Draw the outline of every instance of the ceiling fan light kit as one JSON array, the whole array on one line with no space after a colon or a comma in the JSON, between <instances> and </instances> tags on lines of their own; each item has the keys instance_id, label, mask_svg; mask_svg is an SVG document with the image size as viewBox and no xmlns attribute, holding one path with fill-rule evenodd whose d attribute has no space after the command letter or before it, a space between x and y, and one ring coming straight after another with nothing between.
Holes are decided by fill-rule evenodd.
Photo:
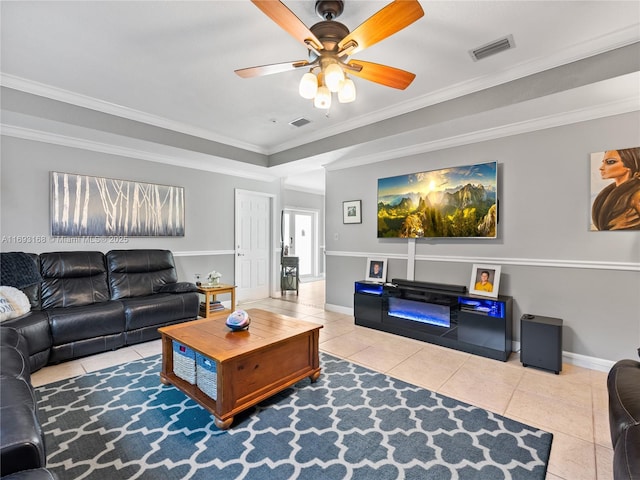
<instances>
[{"instance_id":1,"label":"ceiling fan light kit","mask_svg":"<svg viewBox=\"0 0 640 480\"><path fill-rule=\"evenodd\" d=\"M323 69L324 77L326 86L332 92L338 92L341 84L344 80L344 74L341 67L336 63L330 63L327 67Z\"/></svg>"},{"instance_id":2,"label":"ceiling fan light kit","mask_svg":"<svg viewBox=\"0 0 640 480\"><path fill-rule=\"evenodd\" d=\"M314 99L314 107L321 109L329 109L331 105L332 98L330 90L326 86L322 85L318 89L317 93Z\"/></svg>"},{"instance_id":3,"label":"ceiling fan light kit","mask_svg":"<svg viewBox=\"0 0 640 480\"><path fill-rule=\"evenodd\" d=\"M356 100L356 91L354 82L350 79L346 78L342 83L340 88L338 92L338 99L340 103L350 103Z\"/></svg>"},{"instance_id":4,"label":"ceiling fan light kit","mask_svg":"<svg viewBox=\"0 0 640 480\"><path fill-rule=\"evenodd\" d=\"M314 99L317 93L318 89L318 84L316 76L311 72L306 72L302 77L299 86L299 93L303 98L308 99Z\"/></svg>"},{"instance_id":5,"label":"ceiling fan light kit","mask_svg":"<svg viewBox=\"0 0 640 480\"><path fill-rule=\"evenodd\" d=\"M356 91L354 82L346 76L346 73L386 86L398 89L406 89L416 76L412 73L396 68L370 62L360 61L350 62L347 57L373 45L410 25L424 15L422 8L417 0L396 0L384 7L351 32L346 26L334 20L344 11L344 0L317 0L315 6L316 12L323 20L308 28L293 12L280 1L268 0L251 0L258 8L308 49L308 59L278 64L239 69L234 72L243 78L247 78L284 72L304 67L312 69L302 76L299 86L299 94L306 99L313 99L315 108L330 109L332 92L338 94L339 103L348 103L356 100ZM318 75L313 74L315 69L319 70Z\"/></svg>"}]
</instances>

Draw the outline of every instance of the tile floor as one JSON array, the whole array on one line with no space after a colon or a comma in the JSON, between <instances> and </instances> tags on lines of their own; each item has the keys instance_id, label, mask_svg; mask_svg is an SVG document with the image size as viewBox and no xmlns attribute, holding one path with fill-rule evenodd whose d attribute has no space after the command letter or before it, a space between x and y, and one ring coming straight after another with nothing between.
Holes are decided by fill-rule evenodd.
<instances>
[{"instance_id":1,"label":"tile floor","mask_svg":"<svg viewBox=\"0 0 640 480\"><path fill-rule=\"evenodd\" d=\"M451 397L461 400L553 433L554 437L547 480L612 480L612 453L608 424L606 373L564 364L560 375L521 366L516 353L505 363L353 325L353 317L324 310L324 281L309 283L301 283L298 297L294 292L286 292L283 296L239 305L244 308L261 308L323 324L320 339L320 350ZM154 341L45 368L35 373L32 379L35 386L160 353L160 341Z\"/></svg>"}]
</instances>

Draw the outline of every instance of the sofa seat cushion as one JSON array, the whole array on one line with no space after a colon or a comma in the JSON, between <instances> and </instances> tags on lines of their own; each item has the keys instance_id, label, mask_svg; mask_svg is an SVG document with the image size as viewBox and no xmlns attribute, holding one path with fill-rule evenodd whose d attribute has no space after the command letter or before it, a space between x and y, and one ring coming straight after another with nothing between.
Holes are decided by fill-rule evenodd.
<instances>
[{"instance_id":1,"label":"sofa seat cushion","mask_svg":"<svg viewBox=\"0 0 640 480\"><path fill-rule=\"evenodd\" d=\"M115 301L107 302L85 306L52 309L48 312L54 346L62 345L81 340L96 338L107 335L122 333L124 329L124 313L122 303Z\"/></svg>"},{"instance_id":2,"label":"sofa seat cushion","mask_svg":"<svg viewBox=\"0 0 640 480\"><path fill-rule=\"evenodd\" d=\"M197 293L187 293L183 294L158 294L142 297L128 298L120 300L124 306L126 322L125 327L127 332L145 327L158 325L159 326L182 319L195 319L197 316L199 300Z\"/></svg>"},{"instance_id":3,"label":"sofa seat cushion","mask_svg":"<svg viewBox=\"0 0 640 480\"><path fill-rule=\"evenodd\" d=\"M33 408L27 404L12 403L9 407L2 404L0 411L0 423L2 430L2 435L0 443L0 474L3 478L7 475L23 470L40 468L46 466L46 457L44 439L36 414ZM2 390L6 389L5 380L2 380Z\"/></svg>"}]
</instances>

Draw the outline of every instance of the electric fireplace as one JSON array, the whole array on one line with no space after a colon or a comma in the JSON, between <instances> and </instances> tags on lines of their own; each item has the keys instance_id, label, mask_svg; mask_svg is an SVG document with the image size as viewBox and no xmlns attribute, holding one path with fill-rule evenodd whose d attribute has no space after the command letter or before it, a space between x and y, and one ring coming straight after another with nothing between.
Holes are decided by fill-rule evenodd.
<instances>
[{"instance_id":1,"label":"electric fireplace","mask_svg":"<svg viewBox=\"0 0 640 480\"><path fill-rule=\"evenodd\" d=\"M390 283L374 284L362 281L356 282L354 294L354 311L355 323L359 325L499 360L506 361L511 353L512 331L511 307L513 298L506 296L490 299L468 294L466 286L393 279Z\"/></svg>"}]
</instances>

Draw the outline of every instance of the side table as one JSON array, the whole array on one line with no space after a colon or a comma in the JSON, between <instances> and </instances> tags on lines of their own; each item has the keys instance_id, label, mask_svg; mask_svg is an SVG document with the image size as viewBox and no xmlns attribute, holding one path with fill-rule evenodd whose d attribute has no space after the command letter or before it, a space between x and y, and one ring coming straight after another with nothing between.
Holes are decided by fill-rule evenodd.
<instances>
[{"instance_id":1,"label":"side table","mask_svg":"<svg viewBox=\"0 0 640 480\"><path fill-rule=\"evenodd\" d=\"M201 285L197 287L199 293L203 294L205 298L204 303L201 303L200 308L200 316L207 318L211 318L213 315L222 311L227 311L227 309L211 310L211 302L217 300L217 296L221 294L231 294L231 303L230 312L235 310L235 285L219 284L217 285Z\"/></svg>"}]
</instances>

